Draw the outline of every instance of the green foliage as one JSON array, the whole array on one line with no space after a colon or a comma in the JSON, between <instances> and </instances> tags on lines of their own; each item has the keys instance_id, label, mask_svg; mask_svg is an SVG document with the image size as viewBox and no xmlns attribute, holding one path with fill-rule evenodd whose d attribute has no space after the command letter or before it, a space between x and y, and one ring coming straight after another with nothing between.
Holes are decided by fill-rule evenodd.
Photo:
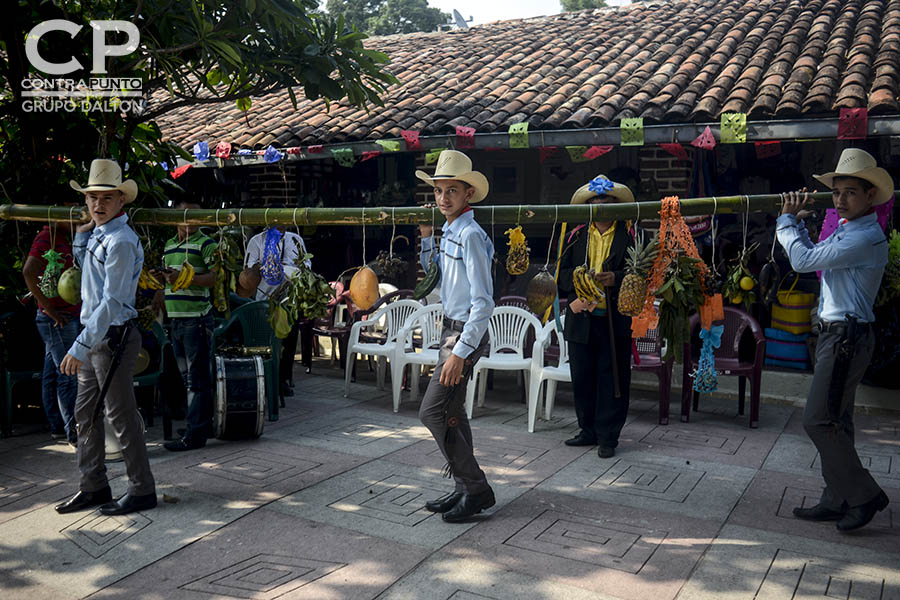
<instances>
[{"instance_id":1,"label":"green foliage","mask_svg":"<svg viewBox=\"0 0 900 600\"><path fill-rule=\"evenodd\" d=\"M607 6L605 0L560 0L562 11L567 12L576 11L580 10L602 8Z\"/></svg>"},{"instance_id":2,"label":"green foliage","mask_svg":"<svg viewBox=\"0 0 900 600\"><path fill-rule=\"evenodd\" d=\"M326 6L328 13L335 16L343 16L347 26L375 35L386 35L424 31L424 32L435 31L438 25L448 22L450 15L428 5L426 0L328 0Z\"/></svg>"}]
</instances>

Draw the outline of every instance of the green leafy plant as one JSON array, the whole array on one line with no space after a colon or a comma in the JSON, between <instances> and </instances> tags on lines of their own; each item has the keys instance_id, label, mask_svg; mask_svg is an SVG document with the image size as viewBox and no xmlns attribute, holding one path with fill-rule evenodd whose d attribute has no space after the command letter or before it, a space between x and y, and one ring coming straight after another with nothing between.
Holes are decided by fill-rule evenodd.
<instances>
[{"instance_id":1,"label":"green leafy plant","mask_svg":"<svg viewBox=\"0 0 900 600\"><path fill-rule=\"evenodd\" d=\"M689 316L704 303L705 298L701 282L701 259L681 255L670 263L665 274L664 282L653 294L660 299L659 316L659 335L667 341L665 360L674 355L676 361L681 362L683 357L683 345L689 341Z\"/></svg>"}]
</instances>

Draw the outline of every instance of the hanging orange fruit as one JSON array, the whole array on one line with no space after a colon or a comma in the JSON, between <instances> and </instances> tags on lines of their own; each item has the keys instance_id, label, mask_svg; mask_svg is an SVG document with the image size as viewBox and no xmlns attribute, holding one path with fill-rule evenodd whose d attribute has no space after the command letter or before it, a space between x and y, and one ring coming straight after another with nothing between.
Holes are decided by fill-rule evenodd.
<instances>
[{"instance_id":1,"label":"hanging orange fruit","mask_svg":"<svg viewBox=\"0 0 900 600\"><path fill-rule=\"evenodd\" d=\"M361 310L367 310L379 299L378 278L374 271L365 265L357 271L353 276L350 283L350 297L353 303Z\"/></svg>"}]
</instances>

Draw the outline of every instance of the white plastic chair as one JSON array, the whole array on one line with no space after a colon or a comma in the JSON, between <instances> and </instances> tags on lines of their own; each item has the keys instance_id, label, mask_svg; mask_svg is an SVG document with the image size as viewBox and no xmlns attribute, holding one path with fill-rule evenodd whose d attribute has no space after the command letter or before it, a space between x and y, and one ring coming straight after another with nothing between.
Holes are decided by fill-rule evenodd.
<instances>
[{"instance_id":1,"label":"white plastic chair","mask_svg":"<svg viewBox=\"0 0 900 600\"><path fill-rule=\"evenodd\" d=\"M398 333L393 355L390 359L391 367L393 402L393 409L396 414L399 410L404 368L410 364L410 380L411 400L416 403L418 395L421 366L436 366L438 362L442 329L443 307L439 303L421 307L408 317L406 323ZM416 332L420 332L421 340L421 349L417 352L413 345L413 337Z\"/></svg>"},{"instance_id":2,"label":"white plastic chair","mask_svg":"<svg viewBox=\"0 0 900 600\"><path fill-rule=\"evenodd\" d=\"M530 329L534 329L536 335L541 329L540 321L528 311L512 306L496 306L489 321L488 328L490 343L490 354L482 358L476 363L471 380L467 383L466 408L468 417L472 418L476 388L478 384L478 406L483 407L487 381L487 371L491 369L500 370L525 371L525 387L528 388L531 365L531 359L524 356L526 337ZM483 373L481 380L478 376Z\"/></svg>"},{"instance_id":3,"label":"white plastic chair","mask_svg":"<svg viewBox=\"0 0 900 600\"><path fill-rule=\"evenodd\" d=\"M397 337L409 316L422 306L418 301L407 299L400 299L385 305L374 313L368 319L355 322L351 329L347 350L347 360L345 366L345 397L349 397L350 383L351 377L358 353L378 357L377 376L377 386L379 390L384 389L384 381L386 368L385 359L389 359L393 355L397 342ZM360 342L360 334L363 329L377 328L380 322L384 323L381 330L386 340L382 343L372 343Z\"/></svg>"},{"instance_id":4,"label":"white plastic chair","mask_svg":"<svg viewBox=\"0 0 900 600\"><path fill-rule=\"evenodd\" d=\"M552 409L554 404L557 382L571 382L571 376L566 343L562 332L557 329L555 320L551 318L542 329L534 344L533 349L528 398L528 431L533 432L543 381L547 382L544 416L548 421L552 414ZM544 364L544 357L546 349L551 345L554 335L559 346L559 360L556 366ZM564 315L560 315L560 322L564 324Z\"/></svg>"}]
</instances>

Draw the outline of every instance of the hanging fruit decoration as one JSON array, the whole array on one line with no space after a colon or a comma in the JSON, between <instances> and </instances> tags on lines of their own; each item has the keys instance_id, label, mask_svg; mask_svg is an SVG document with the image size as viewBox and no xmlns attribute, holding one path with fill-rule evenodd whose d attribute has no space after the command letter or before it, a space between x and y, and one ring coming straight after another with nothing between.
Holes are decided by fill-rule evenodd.
<instances>
[{"instance_id":1,"label":"hanging fruit decoration","mask_svg":"<svg viewBox=\"0 0 900 600\"><path fill-rule=\"evenodd\" d=\"M57 289L59 297L69 304L76 305L81 302L81 271L77 266L73 266L62 273L59 279Z\"/></svg>"},{"instance_id":2,"label":"hanging fruit decoration","mask_svg":"<svg viewBox=\"0 0 900 600\"><path fill-rule=\"evenodd\" d=\"M510 249L506 262L506 267L509 274L514 275L519 275L523 274L528 270L529 264L529 249L527 245L526 238L520 225L505 231L509 238L508 245Z\"/></svg>"},{"instance_id":3,"label":"hanging fruit decoration","mask_svg":"<svg viewBox=\"0 0 900 600\"><path fill-rule=\"evenodd\" d=\"M54 298L58 296L58 284L64 265L64 261L62 255L54 249L49 249L41 255L47 262L46 266L39 285L41 292L48 298Z\"/></svg>"},{"instance_id":4,"label":"hanging fruit decoration","mask_svg":"<svg viewBox=\"0 0 900 600\"><path fill-rule=\"evenodd\" d=\"M413 298L417 300L421 300L435 289L440 279L440 269L436 260L432 259L424 276L417 284L414 289Z\"/></svg>"},{"instance_id":5,"label":"hanging fruit decoration","mask_svg":"<svg viewBox=\"0 0 900 600\"><path fill-rule=\"evenodd\" d=\"M171 284L171 291L174 292L190 287L193 281L195 273L194 268L186 259L182 264L177 278L175 282Z\"/></svg>"},{"instance_id":6,"label":"hanging fruit decoration","mask_svg":"<svg viewBox=\"0 0 900 600\"><path fill-rule=\"evenodd\" d=\"M379 299L378 280L377 276L373 270L367 266L363 266L355 273L351 279L350 286L350 297L353 303L361 310L367 310Z\"/></svg>"},{"instance_id":7,"label":"hanging fruit decoration","mask_svg":"<svg viewBox=\"0 0 900 600\"><path fill-rule=\"evenodd\" d=\"M554 278L549 272L545 265L531 280L526 289L526 302L532 312L540 316L552 305L557 294L557 286Z\"/></svg>"},{"instance_id":8,"label":"hanging fruit decoration","mask_svg":"<svg viewBox=\"0 0 900 600\"><path fill-rule=\"evenodd\" d=\"M573 269L573 282L577 297L582 300L591 304L596 303L605 298L605 292L602 286L599 285L595 278L595 274L593 270L589 270L586 265L582 265Z\"/></svg>"},{"instance_id":9,"label":"hanging fruit decoration","mask_svg":"<svg viewBox=\"0 0 900 600\"><path fill-rule=\"evenodd\" d=\"M742 251L736 262L728 271L723 286L723 294L732 304L741 305L748 311L757 298L755 290L757 283L756 279L746 266L748 256L756 250L759 244L754 244Z\"/></svg>"},{"instance_id":10,"label":"hanging fruit decoration","mask_svg":"<svg viewBox=\"0 0 900 600\"><path fill-rule=\"evenodd\" d=\"M639 230L634 246L630 246L627 251L626 274L621 283L618 300L618 310L621 314L632 317L639 315L643 307L647 293L649 272L659 252L659 241L656 235L650 241L646 241L646 234Z\"/></svg>"}]
</instances>

